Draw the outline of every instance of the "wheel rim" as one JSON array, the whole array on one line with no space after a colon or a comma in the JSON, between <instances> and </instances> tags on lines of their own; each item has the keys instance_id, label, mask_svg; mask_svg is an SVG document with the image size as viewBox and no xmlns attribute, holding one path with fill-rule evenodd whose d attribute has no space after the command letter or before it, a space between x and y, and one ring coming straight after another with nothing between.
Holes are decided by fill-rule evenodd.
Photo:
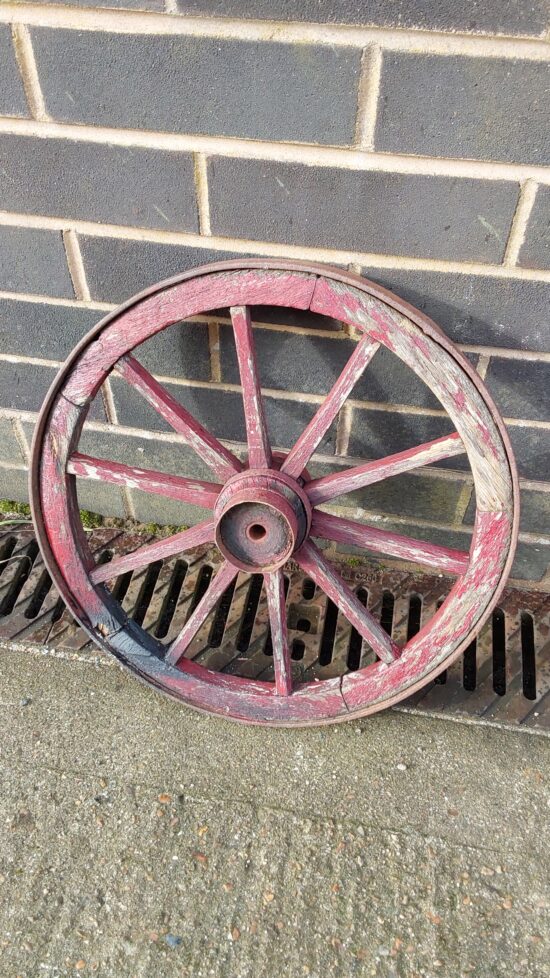
<instances>
[{"instance_id":1,"label":"wheel rim","mask_svg":"<svg viewBox=\"0 0 550 978\"><path fill-rule=\"evenodd\" d=\"M348 273L309 264L255 260L206 266L149 289L106 318L78 346L61 371L47 397L35 433L31 471L31 497L37 533L48 569L74 615L95 640L146 682L196 708L247 722L292 725L323 723L371 713L394 703L429 681L461 653L495 605L511 565L518 532L517 476L505 428L481 381L460 353L430 320L382 288ZM360 337L344 370L294 446L283 457L271 451L263 407L249 306L265 305L304 309L342 321ZM380 345L395 353L430 387L447 412L456 430L433 442L311 481L305 466ZM163 328L217 308L230 308L244 400L248 459L246 464L201 426L141 365L131 351ZM466 451L475 484L477 510L470 554L409 539L319 510L346 492ZM116 371L155 408L209 466L216 481L207 482L138 469L81 455L77 446L90 402L116 365ZM362 547L458 575L456 583L437 614L400 650L365 608L314 543L314 537ZM137 488L207 507L213 515L196 526L102 567L95 567L80 523L76 494L76 476ZM282 567L290 555L339 608L378 657L374 664L336 679L292 684ZM130 620L104 584L116 574L215 540L225 558L211 585L172 644L166 647ZM184 656L191 639L241 569L264 574L276 680L272 683L211 671Z\"/></svg>"}]
</instances>

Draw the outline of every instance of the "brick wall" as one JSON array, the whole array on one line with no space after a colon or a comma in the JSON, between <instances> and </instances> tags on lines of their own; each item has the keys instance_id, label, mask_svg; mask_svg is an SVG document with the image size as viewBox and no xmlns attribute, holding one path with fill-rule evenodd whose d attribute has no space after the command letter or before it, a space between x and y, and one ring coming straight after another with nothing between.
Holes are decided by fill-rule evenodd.
<instances>
[{"instance_id":1,"label":"brick wall","mask_svg":"<svg viewBox=\"0 0 550 978\"><path fill-rule=\"evenodd\" d=\"M353 268L386 285L436 319L478 368L507 420L521 475L523 507L520 544L513 576L544 582L550 560L550 129L550 17L548 0L394 0L302 0L124 0L76 0L54 3L1 3L0 13L0 497L25 499L30 439L41 401L63 358L104 312L143 287L195 264L240 255L310 258ZM448 422L430 392L388 355L380 353L320 449L312 468L321 473L347 464L346 457L375 457L448 432ZM284 320L264 310L258 336L270 429L281 448L291 443L335 379L351 348L345 333L309 318ZM176 327L147 344L139 356L217 435L237 441L243 437L238 378L227 319L222 313L188 327ZM472 483L462 458L357 493L347 504L398 530L455 546L466 547L473 514ZM114 379L95 404L84 437L85 451L175 471L202 471L181 443L121 381ZM181 523L197 515L139 493L90 484L81 487L81 505L101 512Z\"/></svg>"}]
</instances>

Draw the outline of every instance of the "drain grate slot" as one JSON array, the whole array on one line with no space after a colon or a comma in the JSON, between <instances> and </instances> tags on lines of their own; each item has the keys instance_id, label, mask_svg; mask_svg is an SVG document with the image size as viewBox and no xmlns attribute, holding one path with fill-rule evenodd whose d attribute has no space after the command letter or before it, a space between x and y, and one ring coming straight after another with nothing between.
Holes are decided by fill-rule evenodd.
<instances>
[{"instance_id":1,"label":"drain grate slot","mask_svg":"<svg viewBox=\"0 0 550 978\"><path fill-rule=\"evenodd\" d=\"M217 648L221 645L235 590L236 582L235 579L223 593L216 611L209 638L209 646L212 648Z\"/></svg>"},{"instance_id":2,"label":"drain grate slot","mask_svg":"<svg viewBox=\"0 0 550 978\"><path fill-rule=\"evenodd\" d=\"M165 638L168 633L175 613L182 588L188 569L188 565L186 561L180 559L176 562L161 609L154 633L156 637L160 639Z\"/></svg>"},{"instance_id":3,"label":"drain grate slot","mask_svg":"<svg viewBox=\"0 0 550 978\"><path fill-rule=\"evenodd\" d=\"M306 577L302 584L302 595L305 600L312 600L315 594L316 586L314 582L311 578Z\"/></svg>"},{"instance_id":4,"label":"drain grate slot","mask_svg":"<svg viewBox=\"0 0 550 978\"><path fill-rule=\"evenodd\" d=\"M2 575L7 569L9 565L10 559L15 549L17 541L15 537L9 537L3 540L0 549L0 575Z\"/></svg>"},{"instance_id":5,"label":"drain grate slot","mask_svg":"<svg viewBox=\"0 0 550 978\"><path fill-rule=\"evenodd\" d=\"M304 658L305 648L305 644L303 640L295 638L292 642L291 651L291 656L292 660L296 661L300 661Z\"/></svg>"},{"instance_id":6,"label":"drain grate slot","mask_svg":"<svg viewBox=\"0 0 550 978\"><path fill-rule=\"evenodd\" d=\"M322 667L328 665L332 659L338 616L338 607L328 598L326 605L325 621L321 641L319 657L319 663Z\"/></svg>"},{"instance_id":7,"label":"drain grate slot","mask_svg":"<svg viewBox=\"0 0 550 978\"><path fill-rule=\"evenodd\" d=\"M198 576L194 593L188 610L187 619L192 615L200 601L205 594L209 586L212 577L213 571L212 567L208 565L204 565L200 570Z\"/></svg>"},{"instance_id":8,"label":"drain grate slot","mask_svg":"<svg viewBox=\"0 0 550 978\"><path fill-rule=\"evenodd\" d=\"M59 621L63 615L65 609L65 605L63 599L59 598L56 603L53 610L52 614L51 619L52 624Z\"/></svg>"},{"instance_id":9,"label":"drain grate slot","mask_svg":"<svg viewBox=\"0 0 550 978\"><path fill-rule=\"evenodd\" d=\"M38 584L24 613L25 618L32 620L38 615L43 604L52 586L52 581L47 571L43 571L39 579Z\"/></svg>"},{"instance_id":10,"label":"drain grate slot","mask_svg":"<svg viewBox=\"0 0 550 978\"><path fill-rule=\"evenodd\" d=\"M248 650L263 585L263 576L259 574L253 574L251 578L241 626L237 640L236 647L239 652L245 652Z\"/></svg>"},{"instance_id":11,"label":"drain grate slot","mask_svg":"<svg viewBox=\"0 0 550 978\"><path fill-rule=\"evenodd\" d=\"M139 592L137 600L132 616L133 620L139 625L142 625L144 620L153 596L156 583L163 565L161 560L149 565Z\"/></svg>"},{"instance_id":12,"label":"drain grate slot","mask_svg":"<svg viewBox=\"0 0 550 978\"><path fill-rule=\"evenodd\" d=\"M414 594L410 596L407 626L407 641L414 637L419 631L421 626L422 608L422 598L418 595Z\"/></svg>"},{"instance_id":13,"label":"drain grate slot","mask_svg":"<svg viewBox=\"0 0 550 978\"><path fill-rule=\"evenodd\" d=\"M17 557L13 551L9 559L19 564L17 568L0 605L0 617L8 616L12 613L18 598L24 586L31 574L33 566L39 551L36 541L32 540Z\"/></svg>"},{"instance_id":14,"label":"drain grate slot","mask_svg":"<svg viewBox=\"0 0 550 978\"><path fill-rule=\"evenodd\" d=\"M411 696L407 704L426 712L464 714L499 722L505 721L550 729L550 594L511 587L504 591L498 608L460 658L432 682ZM91 649L90 639L72 619L38 556L38 546L30 529L0 534L0 636L79 651ZM357 670L377 661L371 650L334 604L292 561L285 567L284 584L293 672L298 681L326 679ZM206 668L273 681L273 651L262 575L240 575L226 590L197 637L192 656ZM134 620L160 639L168 639L182 627L208 589L221 561L216 549L205 546L189 555L180 556L120 575L107 585ZM419 575L366 562L360 566L341 560L337 567L364 608L368 607L399 645L414 637L442 605L453 582L434 574ZM144 539L136 532L129 533L104 529L93 531L88 538L100 565L134 549Z\"/></svg>"},{"instance_id":15,"label":"drain grate slot","mask_svg":"<svg viewBox=\"0 0 550 978\"><path fill-rule=\"evenodd\" d=\"M505 620L503 610L498 608L493 612L492 619L492 630L493 644L492 649L493 671L493 688L495 693L500 696L504 696L506 692L506 643Z\"/></svg>"},{"instance_id":16,"label":"drain grate slot","mask_svg":"<svg viewBox=\"0 0 550 978\"><path fill-rule=\"evenodd\" d=\"M463 664L463 685L465 690L473 692L476 688L477 672L477 642L475 638L470 644L464 653Z\"/></svg>"},{"instance_id":17,"label":"drain grate slot","mask_svg":"<svg viewBox=\"0 0 550 978\"><path fill-rule=\"evenodd\" d=\"M117 601L122 602L127 594L132 579L133 571L128 571L118 577L112 591L113 596Z\"/></svg>"},{"instance_id":18,"label":"drain grate slot","mask_svg":"<svg viewBox=\"0 0 550 978\"><path fill-rule=\"evenodd\" d=\"M348 646L347 664L349 671L357 671L360 667L362 648L362 637L354 627L352 627ZM368 592L365 588L361 587L356 590L356 595L360 603L366 608L368 599Z\"/></svg>"},{"instance_id":19,"label":"drain grate slot","mask_svg":"<svg viewBox=\"0 0 550 978\"><path fill-rule=\"evenodd\" d=\"M530 700L536 700L536 687L537 683L536 670L536 658L534 632L534 623L533 618L530 614L523 612L520 619L521 635L522 661L522 681L523 695Z\"/></svg>"},{"instance_id":20,"label":"drain grate slot","mask_svg":"<svg viewBox=\"0 0 550 978\"><path fill-rule=\"evenodd\" d=\"M391 591L385 590L382 596L382 602L380 622L383 629L391 636L393 628L393 622L395 598Z\"/></svg>"}]
</instances>

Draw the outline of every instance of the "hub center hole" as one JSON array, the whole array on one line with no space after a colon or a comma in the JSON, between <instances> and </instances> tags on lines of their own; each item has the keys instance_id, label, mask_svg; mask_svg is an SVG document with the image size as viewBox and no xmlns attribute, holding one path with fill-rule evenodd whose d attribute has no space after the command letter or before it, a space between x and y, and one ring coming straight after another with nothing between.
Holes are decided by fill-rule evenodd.
<instances>
[{"instance_id":1,"label":"hub center hole","mask_svg":"<svg viewBox=\"0 0 550 978\"><path fill-rule=\"evenodd\" d=\"M254 523L249 526L247 530L247 534L252 541L259 541L263 539L266 535L266 528L262 524L258 523Z\"/></svg>"}]
</instances>

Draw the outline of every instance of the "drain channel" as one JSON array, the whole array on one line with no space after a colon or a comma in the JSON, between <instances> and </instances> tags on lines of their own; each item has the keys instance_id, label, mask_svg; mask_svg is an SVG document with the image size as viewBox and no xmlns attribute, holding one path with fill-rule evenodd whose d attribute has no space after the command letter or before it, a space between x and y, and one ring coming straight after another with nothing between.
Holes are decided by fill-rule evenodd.
<instances>
[{"instance_id":1,"label":"drain channel","mask_svg":"<svg viewBox=\"0 0 550 978\"><path fill-rule=\"evenodd\" d=\"M489 621L456 662L406 702L428 712L464 714L550 729L550 595L542 592L508 588ZM3 533L0 522L0 638L27 641L78 650L93 647L89 639L67 611L43 565L32 529ZM330 600L292 562L285 567L285 594L289 611L289 639L295 680L325 679L359 669L374 659L371 651ZM262 679L273 678L273 654L262 575L239 575L222 596L210 619L197 635L189 651L203 666ZM172 641L208 589L219 565L218 553L205 547L192 554L157 562L145 570L125 573L109 584L114 595L134 619L161 641ZM340 562L339 568L364 607L368 607L399 645L413 637L442 604L453 582L430 575L415 575L366 563L359 569ZM89 536L97 561L103 563L140 545L139 535L101 527Z\"/></svg>"}]
</instances>

